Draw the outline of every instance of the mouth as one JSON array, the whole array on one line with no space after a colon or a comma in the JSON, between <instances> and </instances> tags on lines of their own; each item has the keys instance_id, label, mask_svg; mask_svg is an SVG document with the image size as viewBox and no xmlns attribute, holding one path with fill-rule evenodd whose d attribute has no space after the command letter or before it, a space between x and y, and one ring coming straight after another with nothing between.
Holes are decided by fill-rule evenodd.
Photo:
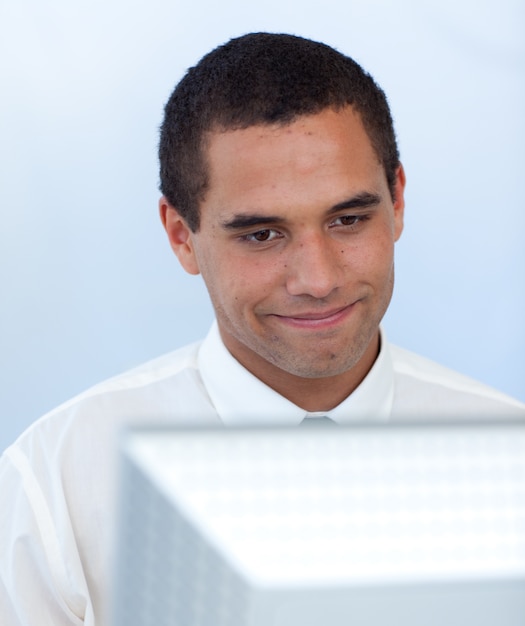
<instances>
[{"instance_id":1,"label":"mouth","mask_svg":"<svg viewBox=\"0 0 525 626\"><path fill-rule=\"evenodd\" d=\"M329 328L337 325L346 319L353 311L358 301L351 304L341 307L335 309L292 313L288 315L273 315L278 321L290 326L307 329L316 329L314 330Z\"/></svg>"}]
</instances>

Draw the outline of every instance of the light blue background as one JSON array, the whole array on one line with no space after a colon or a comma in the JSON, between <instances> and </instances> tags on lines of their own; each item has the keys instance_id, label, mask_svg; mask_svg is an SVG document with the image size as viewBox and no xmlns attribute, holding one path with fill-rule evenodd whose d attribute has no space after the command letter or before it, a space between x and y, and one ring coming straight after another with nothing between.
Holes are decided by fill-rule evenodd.
<instances>
[{"instance_id":1,"label":"light blue background","mask_svg":"<svg viewBox=\"0 0 525 626\"><path fill-rule=\"evenodd\" d=\"M521 0L429 0L294 1L270 0L255 5L241 0L178 2L164 0L134 1L0 0L0 450L45 411L97 381L204 335L213 316L201 280L183 274L170 250L157 216L157 136L164 102L186 68L214 46L234 36L253 30L287 31L322 40L357 58L375 77L389 95L408 179L406 229L397 249L397 292L384 324L391 339L525 400L525 269L523 175L525 160L525 9Z\"/></svg>"}]
</instances>

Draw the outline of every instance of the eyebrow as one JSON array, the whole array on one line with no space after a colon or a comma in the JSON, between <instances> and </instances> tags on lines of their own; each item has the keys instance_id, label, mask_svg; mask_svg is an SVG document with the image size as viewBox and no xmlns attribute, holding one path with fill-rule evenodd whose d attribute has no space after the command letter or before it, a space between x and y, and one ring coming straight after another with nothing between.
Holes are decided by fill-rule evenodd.
<instances>
[{"instance_id":1,"label":"eyebrow","mask_svg":"<svg viewBox=\"0 0 525 626\"><path fill-rule=\"evenodd\" d=\"M364 209L371 208L381 203L381 196L377 194L366 192L354 196L335 205L329 209L328 214L347 209Z\"/></svg>"},{"instance_id":2,"label":"eyebrow","mask_svg":"<svg viewBox=\"0 0 525 626\"><path fill-rule=\"evenodd\" d=\"M222 222L221 225L225 230L232 230L248 228L255 226L261 226L270 225L286 221L283 217L277 216L262 215L255 213L248 213L244 214L237 214L230 219ZM364 210L378 205L381 201L381 197L377 194L367 192L363 192L336 204L327 211L327 215L338 212L342 210Z\"/></svg>"},{"instance_id":3,"label":"eyebrow","mask_svg":"<svg viewBox=\"0 0 525 626\"><path fill-rule=\"evenodd\" d=\"M273 224L284 221L280 217L254 214L240 214L234 216L231 220L227 220L221 223L222 227L228 230L232 230L252 227L261 225L261 226Z\"/></svg>"}]
</instances>

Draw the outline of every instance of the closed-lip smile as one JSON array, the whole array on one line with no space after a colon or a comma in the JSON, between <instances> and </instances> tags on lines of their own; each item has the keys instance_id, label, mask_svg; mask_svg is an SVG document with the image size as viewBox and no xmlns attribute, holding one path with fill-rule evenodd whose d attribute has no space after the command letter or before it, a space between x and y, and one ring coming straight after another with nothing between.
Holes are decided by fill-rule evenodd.
<instances>
[{"instance_id":1,"label":"closed-lip smile","mask_svg":"<svg viewBox=\"0 0 525 626\"><path fill-rule=\"evenodd\" d=\"M287 324L299 327L308 328L317 328L329 326L336 324L341 321L353 309L356 302L335 309L292 313L287 315L275 314L274 317Z\"/></svg>"}]
</instances>

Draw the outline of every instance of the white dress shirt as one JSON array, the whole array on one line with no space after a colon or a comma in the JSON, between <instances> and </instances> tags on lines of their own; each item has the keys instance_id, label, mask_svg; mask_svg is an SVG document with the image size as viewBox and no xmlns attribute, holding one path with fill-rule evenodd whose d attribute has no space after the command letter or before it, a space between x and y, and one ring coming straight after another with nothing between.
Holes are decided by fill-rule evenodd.
<instances>
[{"instance_id":1,"label":"white dress shirt","mask_svg":"<svg viewBox=\"0 0 525 626\"><path fill-rule=\"evenodd\" d=\"M36 422L0 458L0 625L5 626L105 626L108 622L112 566L112 540L116 501L118 433L132 423L250 424L256 422L298 424L310 414L273 391L242 367L225 349L215 324L204 342L190 345L98 385L59 407ZM416 355L390 345L383 333L380 353L370 372L355 391L337 407L323 414L338 422L435 418L477 418L485 416L525 416L525 406L500 393Z\"/></svg>"}]
</instances>

